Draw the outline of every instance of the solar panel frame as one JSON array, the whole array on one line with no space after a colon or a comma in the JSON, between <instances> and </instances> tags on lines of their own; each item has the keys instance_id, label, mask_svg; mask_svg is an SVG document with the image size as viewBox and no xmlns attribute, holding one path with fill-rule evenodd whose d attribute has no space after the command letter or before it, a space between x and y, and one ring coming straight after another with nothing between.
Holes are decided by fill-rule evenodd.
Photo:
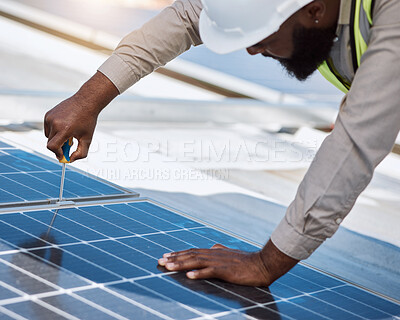
<instances>
[{"instance_id":1,"label":"solar panel frame","mask_svg":"<svg viewBox=\"0 0 400 320\"><path fill-rule=\"evenodd\" d=\"M68 290L64 298L59 294L46 292L34 296L41 301L41 307L46 307L62 316L66 310L59 312L56 307L49 305L46 301L54 301L49 297L60 296L61 301L67 300L71 297L81 302L90 303L97 311L104 307L95 302L96 294L100 294L109 299L115 299L130 306L133 304L151 318L171 319L176 318L171 312L177 312L177 318L190 318L190 314L194 313L191 318L206 319L214 318L219 319L244 318L257 318L262 315L277 318L279 314L279 306L286 314L279 315L283 319L292 319L298 312L317 318L324 319L328 311L334 310L337 315L343 315L360 318L356 313L348 312L323 300L318 300L320 292L327 292L331 295L336 293L347 302L352 301L349 292L343 290L347 288L356 288L359 295L365 294L370 297L365 289L306 265L302 264L298 269L285 280L279 280L268 289L260 288L251 288L236 286L215 280L196 282L186 279L184 275L152 268L150 275L139 275L132 278L122 278L119 269L114 269L115 277L104 283L98 282L79 276L80 279L86 281L84 286L61 290ZM137 199L110 199L98 202L88 201L79 205L69 204L64 208L81 210L93 216L97 213L93 208L122 209L118 206L124 205L133 206L139 212L144 209L152 219L157 217L149 210L149 206L155 206L160 213L158 225L166 229L159 232L139 235L139 238L155 246L162 246L155 251L141 252L146 256L150 256L155 265L157 257L161 252L173 249L155 241L155 237L176 236L175 239L181 241L187 248L192 244L180 236L185 232L193 232L204 238L205 233L198 230L215 230L206 234L213 238L207 240L212 242L218 239L218 232L224 232L222 237L227 245L246 243L254 248L260 247L259 245L219 228L164 205L151 199L141 198ZM129 250L141 251L140 248L134 248L134 243L128 242L136 236L110 237L104 234L103 239L94 239L84 242L109 255L113 255L115 259L119 259L128 265L133 265L134 261L128 262L126 258L117 257L125 254L117 249L110 254L111 247L104 247L104 244L115 242ZM234 300L226 302L214 296L210 299L200 290L209 290L213 288L219 292L229 292L230 297L235 297L247 306L230 310L228 305L234 306L238 302ZM364 296L361 306L368 310L379 314L386 304L394 303L398 305L397 301L392 301L386 297L380 297L382 307L367 303ZM154 310L143 302L143 293L152 296L153 301L158 301L162 309L170 304L175 306L174 310ZM82 252L72 250L74 243L62 243L56 246L62 249L69 254L76 255L78 259L82 259ZM37 207L8 209L9 214L17 212L21 209L29 216L34 216L38 209ZM197 307L206 309L193 309L184 298L188 295L204 302ZM0 247L0 264L3 265L5 256L19 253L21 249L12 249L4 251ZM166 294L170 288L177 288L186 294L178 294L172 298ZM6 309L10 302L5 304L0 299L0 313L5 307L8 316L19 309ZM311 302L312 306L323 305L325 309L321 311L304 308L304 304ZM128 318L115 311L107 308L107 315L114 316L120 319ZM160 285L161 280L167 291L163 293L154 291L154 285ZM55 206L51 204L41 205L41 210L55 210ZM185 221L178 221L179 216L194 222L185 226ZM177 215L165 220L167 211ZM318 288L312 281L318 281L326 287ZM14 304L25 300L21 298L14 298ZM23 249L30 254L34 248ZM370 292L377 300L380 295ZM71 275L75 274L68 269L64 271ZM123 286L128 286L130 291L124 291ZM267 301L273 296L278 301ZM296 286L307 290L297 291ZM175 230L167 223L174 225L178 228ZM90 254L85 253L85 257L90 260ZM4 284L0 278L0 290ZM292 292L288 292L288 283L291 287ZM180 283L189 283L187 288ZM74 219L69 212L68 219ZM210 308L216 312L209 314ZM249 302L246 295L252 296ZM133 213L119 213L123 215L128 215ZM106 218L104 213L99 219ZM103 266L104 271L111 271ZM249 314L243 316L242 311ZM208 242L198 242L202 245ZM118 310L122 313L128 311ZM1 213L0 220L3 221Z\"/></svg>"}]
</instances>

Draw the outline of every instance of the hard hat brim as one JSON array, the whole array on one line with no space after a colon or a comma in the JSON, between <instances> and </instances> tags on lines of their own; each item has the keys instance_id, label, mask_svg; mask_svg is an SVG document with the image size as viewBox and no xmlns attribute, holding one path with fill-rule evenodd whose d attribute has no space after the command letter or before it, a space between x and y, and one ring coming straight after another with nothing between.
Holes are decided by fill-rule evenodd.
<instances>
[{"instance_id":1,"label":"hard hat brim","mask_svg":"<svg viewBox=\"0 0 400 320\"><path fill-rule=\"evenodd\" d=\"M203 9L200 15L199 27L200 31L200 36L205 46L215 53L224 54L247 48L256 44L275 32L279 27L278 23L274 25L270 23L266 28L255 31L250 34L244 34L239 31L226 32L217 27L209 18Z\"/></svg>"}]
</instances>

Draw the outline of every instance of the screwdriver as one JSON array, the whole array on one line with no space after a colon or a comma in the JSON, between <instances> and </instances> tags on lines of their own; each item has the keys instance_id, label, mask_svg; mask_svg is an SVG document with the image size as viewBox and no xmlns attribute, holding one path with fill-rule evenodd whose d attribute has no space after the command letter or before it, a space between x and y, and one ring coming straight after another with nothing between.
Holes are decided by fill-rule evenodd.
<instances>
[{"instance_id":1,"label":"screwdriver","mask_svg":"<svg viewBox=\"0 0 400 320\"><path fill-rule=\"evenodd\" d=\"M64 185L66 168L66 163L70 163L70 159L69 155L70 149L73 143L73 138L70 138L63 144L62 149L63 153L63 157L59 162L63 164L62 167L62 173L61 177L60 190L58 204L62 201ZM45 241L48 237L56 217L58 213L59 209L56 209L51 221L48 229L44 239Z\"/></svg>"},{"instance_id":2,"label":"screwdriver","mask_svg":"<svg viewBox=\"0 0 400 320\"><path fill-rule=\"evenodd\" d=\"M60 187L59 202L61 202L62 201L64 185L65 176L66 166L67 163L70 163L70 159L69 155L70 149L73 143L73 138L70 138L63 144L62 149L63 153L63 157L59 162L63 164L62 167L62 173Z\"/></svg>"}]
</instances>

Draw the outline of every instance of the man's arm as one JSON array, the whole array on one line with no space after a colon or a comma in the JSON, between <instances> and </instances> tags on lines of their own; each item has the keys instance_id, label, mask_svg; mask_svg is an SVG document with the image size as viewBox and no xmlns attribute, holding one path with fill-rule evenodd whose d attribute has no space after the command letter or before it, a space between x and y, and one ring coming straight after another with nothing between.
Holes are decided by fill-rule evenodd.
<instances>
[{"instance_id":1,"label":"man's arm","mask_svg":"<svg viewBox=\"0 0 400 320\"><path fill-rule=\"evenodd\" d=\"M326 138L299 188L295 199L288 209L285 217L270 238L280 250L292 257L300 260L308 258L326 239L331 237L354 205L355 201L371 180L376 167L392 149L400 128L400 102L399 98L400 86L398 79L400 72L400 2L393 0L377 0L375 4L373 25L371 29L368 49L362 57L360 66L353 81L351 89L343 101L332 134Z\"/></svg>"},{"instance_id":2,"label":"man's arm","mask_svg":"<svg viewBox=\"0 0 400 320\"><path fill-rule=\"evenodd\" d=\"M159 14L141 27L124 37L112 55L98 70L104 74L114 83L121 93L138 81L158 68L164 65L187 50L192 46L200 45L202 42L199 35L199 18L202 8L201 0L177 0L170 6L166 8Z\"/></svg>"},{"instance_id":3,"label":"man's arm","mask_svg":"<svg viewBox=\"0 0 400 320\"><path fill-rule=\"evenodd\" d=\"M164 65L194 45L201 44L198 28L199 16L202 8L200 0L178 0L144 25L138 30L132 32L122 40L113 54L99 69L97 73L73 96L62 102L47 113L44 122L45 135L49 138L47 148L55 153L58 158L62 157L61 147L68 138L73 137L78 140L78 149L70 156L72 161L86 157L93 135L99 113L119 94L123 92L139 80L159 67Z\"/></svg>"},{"instance_id":4,"label":"man's arm","mask_svg":"<svg viewBox=\"0 0 400 320\"><path fill-rule=\"evenodd\" d=\"M47 147L56 154L57 158L61 159L63 155L61 147L65 141L72 137L78 139L78 149L70 156L71 162L86 157L93 135L99 113L119 94L118 90L112 82L99 71L94 76L87 81L79 90L76 94L61 103L46 113L44 123L45 134L48 139Z\"/></svg>"},{"instance_id":5,"label":"man's arm","mask_svg":"<svg viewBox=\"0 0 400 320\"><path fill-rule=\"evenodd\" d=\"M295 199L288 209L285 217L273 233L271 239L259 253L264 263L264 269L253 253L248 258L244 252L226 249L193 250L165 255L159 262L170 270L196 270L194 274L189 272L188 277L197 276L211 278L221 278L234 283L251 285L269 284L294 266L297 261L308 258L325 240L333 235L354 204L357 198L371 180L375 168L391 150L400 129L400 102L399 98L400 84L398 77L400 73L400 2L395 0L376 0L373 25L368 50L364 55L350 91L342 103L334 131L323 143L300 186ZM179 263L168 265L169 261Z\"/></svg>"}]
</instances>

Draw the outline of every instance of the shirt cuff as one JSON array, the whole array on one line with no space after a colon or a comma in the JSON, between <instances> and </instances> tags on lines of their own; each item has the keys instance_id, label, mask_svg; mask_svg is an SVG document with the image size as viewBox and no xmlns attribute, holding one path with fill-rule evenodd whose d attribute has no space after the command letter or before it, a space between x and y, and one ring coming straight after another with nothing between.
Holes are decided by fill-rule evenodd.
<instances>
[{"instance_id":1,"label":"shirt cuff","mask_svg":"<svg viewBox=\"0 0 400 320\"><path fill-rule=\"evenodd\" d=\"M294 259L299 260L303 260L308 258L323 242L322 240L313 238L300 233L293 228L287 221L286 217L282 219L282 220L278 226L272 234L271 239L273 243L280 251Z\"/></svg>"},{"instance_id":2,"label":"shirt cuff","mask_svg":"<svg viewBox=\"0 0 400 320\"><path fill-rule=\"evenodd\" d=\"M105 75L117 88L120 94L127 90L131 86L138 81L138 79L133 71L129 66L124 60L114 53L98 68L98 71Z\"/></svg>"}]
</instances>

